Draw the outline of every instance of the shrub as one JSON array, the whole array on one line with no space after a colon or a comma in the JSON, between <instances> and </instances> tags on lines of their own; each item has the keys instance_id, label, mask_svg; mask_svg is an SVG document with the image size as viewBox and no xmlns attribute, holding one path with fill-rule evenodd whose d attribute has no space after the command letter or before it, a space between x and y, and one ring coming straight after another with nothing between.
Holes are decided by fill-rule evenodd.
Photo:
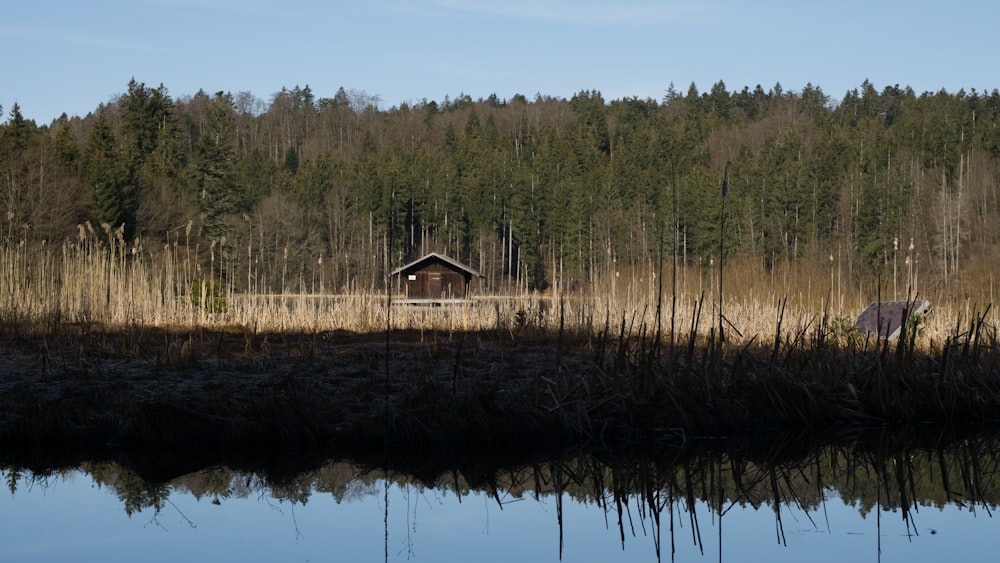
<instances>
[{"instance_id":1,"label":"shrub","mask_svg":"<svg viewBox=\"0 0 1000 563\"><path fill-rule=\"evenodd\" d=\"M225 295L220 287L216 285L210 280L203 280L200 282L196 282L191 285L190 292L192 304L196 309L203 309L210 313L221 313L225 312L227 308Z\"/></svg>"}]
</instances>

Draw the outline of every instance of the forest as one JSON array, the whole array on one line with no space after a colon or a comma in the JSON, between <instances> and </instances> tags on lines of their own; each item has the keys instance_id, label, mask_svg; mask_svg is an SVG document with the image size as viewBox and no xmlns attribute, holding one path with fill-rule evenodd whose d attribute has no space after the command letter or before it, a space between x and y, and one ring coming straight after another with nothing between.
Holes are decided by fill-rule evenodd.
<instances>
[{"instance_id":1,"label":"forest","mask_svg":"<svg viewBox=\"0 0 1000 563\"><path fill-rule=\"evenodd\" d=\"M282 291L320 287L335 292L384 289L389 271L430 252L441 252L480 270L482 291L596 291L619 278L674 265L705 276L721 264L768 279L786 293L798 292L803 279L822 280L828 290L952 295L981 302L992 300L994 260L1000 255L1000 92L918 92L896 85L878 89L868 81L835 100L814 84L797 91L757 86L730 91L721 80L704 92L692 83L685 93L669 85L662 99L606 99L597 91L581 91L568 100L541 95L473 100L469 95L383 109L378 96L342 88L331 97L318 97L308 86L283 89L264 100L248 92L216 92L172 97L164 85L153 87L131 80L122 93L85 116L63 116L46 125L25 119L17 102L7 109L0 130L0 245L53 245L95 234L107 242L124 241L132 255L163 253L172 246L190 248L207 267L210 262L234 291Z\"/></svg>"}]
</instances>

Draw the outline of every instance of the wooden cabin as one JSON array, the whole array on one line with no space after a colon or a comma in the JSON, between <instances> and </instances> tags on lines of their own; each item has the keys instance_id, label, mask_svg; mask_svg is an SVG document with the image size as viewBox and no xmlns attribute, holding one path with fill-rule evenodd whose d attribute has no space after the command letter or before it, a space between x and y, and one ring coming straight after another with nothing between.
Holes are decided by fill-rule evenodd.
<instances>
[{"instance_id":1,"label":"wooden cabin","mask_svg":"<svg viewBox=\"0 0 1000 563\"><path fill-rule=\"evenodd\" d=\"M406 299L439 301L446 300L462 300L467 298L471 282L474 277L483 277L479 272L444 255L436 253L432 253L392 271L392 276L401 276L403 282Z\"/></svg>"}]
</instances>

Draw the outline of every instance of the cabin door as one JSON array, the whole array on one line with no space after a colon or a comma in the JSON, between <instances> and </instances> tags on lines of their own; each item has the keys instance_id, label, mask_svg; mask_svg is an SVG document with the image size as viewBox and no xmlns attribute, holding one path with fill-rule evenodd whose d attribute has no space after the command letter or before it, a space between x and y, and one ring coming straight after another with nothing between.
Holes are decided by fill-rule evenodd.
<instances>
[{"instance_id":1,"label":"cabin door","mask_svg":"<svg viewBox=\"0 0 1000 563\"><path fill-rule=\"evenodd\" d=\"M438 299L441 297L442 287L442 275L438 272L429 273L428 280L428 296L433 299Z\"/></svg>"}]
</instances>

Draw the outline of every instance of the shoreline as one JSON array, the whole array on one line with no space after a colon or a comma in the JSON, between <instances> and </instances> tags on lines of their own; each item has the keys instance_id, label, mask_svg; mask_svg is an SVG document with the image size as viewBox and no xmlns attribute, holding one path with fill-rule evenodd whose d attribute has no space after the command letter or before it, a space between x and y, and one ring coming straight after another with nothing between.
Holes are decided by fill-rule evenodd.
<instances>
[{"instance_id":1,"label":"shoreline","mask_svg":"<svg viewBox=\"0 0 1000 563\"><path fill-rule=\"evenodd\" d=\"M951 424L992 423L1000 418L1000 364L992 344L922 353L897 342L859 349L825 346L816 342L764 348L721 348L695 339L671 348L647 335L512 333L508 331L445 332L401 330L388 333L320 332L252 333L246 330L174 329L61 324L56 327L5 327L0 342L0 396L7 407L0 416L0 446L9 451L51 447L216 449L240 452L308 448L374 452L495 449L621 448L642 444L678 445L699 436L731 436L775 430L812 429L891 424Z\"/></svg>"}]
</instances>

